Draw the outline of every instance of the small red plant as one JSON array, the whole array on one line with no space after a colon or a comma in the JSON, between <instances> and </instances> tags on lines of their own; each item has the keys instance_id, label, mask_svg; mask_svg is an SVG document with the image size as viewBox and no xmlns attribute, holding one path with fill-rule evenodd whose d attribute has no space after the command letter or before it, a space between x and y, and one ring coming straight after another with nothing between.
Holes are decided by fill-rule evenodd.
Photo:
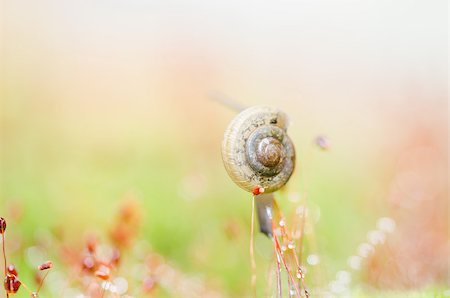
<instances>
[{"instance_id":1,"label":"small red plant","mask_svg":"<svg viewBox=\"0 0 450 298\"><path fill-rule=\"evenodd\" d=\"M215 289L202 281L194 280L174 267L161 256L155 252L142 250L138 252L133 249L139 231L140 215L140 208L136 201L128 199L120 207L119 211L107 233L108 238L90 234L80 246L69 244L61 239L64 235L60 234L53 241L59 241L60 252L64 258L60 259L67 265L65 275L63 286L51 288L53 297L66 297L68 287L87 297L95 298L120 297L127 293L131 294L135 297L154 297L159 290L166 291L173 297L182 297L187 292L196 297L219 297ZM50 260L38 265L34 278L39 287L36 291L31 291L18 276L18 269L13 265L5 266L5 277L4 286L7 297L18 292L26 292L22 288L29 292L28 297L37 298L47 276L54 265ZM134 263L129 263L129 259L142 263L142 275L126 275L129 267L133 267ZM6 221L1 217L0 228L3 236L6 227ZM4 255L6 265L6 254Z\"/></svg>"},{"instance_id":2,"label":"small red plant","mask_svg":"<svg viewBox=\"0 0 450 298\"><path fill-rule=\"evenodd\" d=\"M41 279L37 290L33 292L29 288L25 283L19 279L18 275L18 271L16 267L12 264L7 265L6 251L5 246L5 242L6 220L2 217L0 217L0 232L2 236L2 251L4 263L4 273L5 277L3 283L6 295L7 298L9 298L9 294L16 294L21 286L22 285L29 293L32 298L37 298L41 289L45 279L48 274L48 269L53 268L53 264L50 260L38 266L38 270L42 271L47 270L43 278Z\"/></svg>"}]
</instances>

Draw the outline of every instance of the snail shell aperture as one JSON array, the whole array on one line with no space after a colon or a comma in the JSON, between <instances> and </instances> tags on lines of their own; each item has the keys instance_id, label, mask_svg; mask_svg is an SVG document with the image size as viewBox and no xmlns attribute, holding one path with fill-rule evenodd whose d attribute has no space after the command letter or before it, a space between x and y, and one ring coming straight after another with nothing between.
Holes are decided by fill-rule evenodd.
<instances>
[{"instance_id":1,"label":"snail shell aperture","mask_svg":"<svg viewBox=\"0 0 450 298\"><path fill-rule=\"evenodd\" d=\"M255 106L244 110L235 117L230 124L225 132L224 139L222 145L222 156L225 167L232 180L239 186L247 191L251 192L257 187L263 187L265 192L272 192L278 190L287 183L294 169L295 163L295 150L292 142L286 132L287 126L287 118L286 114L276 108L265 106Z\"/></svg>"}]
</instances>

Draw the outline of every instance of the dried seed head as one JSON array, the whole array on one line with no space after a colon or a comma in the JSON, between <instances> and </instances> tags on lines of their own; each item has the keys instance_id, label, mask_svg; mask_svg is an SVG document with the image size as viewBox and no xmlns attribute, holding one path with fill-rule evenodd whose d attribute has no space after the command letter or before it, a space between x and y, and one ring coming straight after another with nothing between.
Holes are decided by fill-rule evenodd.
<instances>
[{"instance_id":1,"label":"dried seed head","mask_svg":"<svg viewBox=\"0 0 450 298\"><path fill-rule=\"evenodd\" d=\"M14 294L19 290L21 283L18 278L14 275L10 275L8 274L5 279L4 282L4 287L7 293L10 294Z\"/></svg>"},{"instance_id":2,"label":"dried seed head","mask_svg":"<svg viewBox=\"0 0 450 298\"><path fill-rule=\"evenodd\" d=\"M148 293L154 290L156 284L155 279L150 276L146 276L148 277L145 277L142 284L144 292Z\"/></svg>"},{"instance_id":3,"label":"dried seed head","mask_svg":"<svg viewBox=\"0 0 450 298\"><path fill-rule=\"evenodd\" d=\"M110 260L110 264L116 266L120 263L120 259L121 255L119 250L115 248L112 251L111 259Z\"/></svg>"},{"instance_id":4,"label":"dried seed head","mask_svg":"<svg viewBox=\"0 0 450 298\"><path fill-rule=\"evenodd\" d=\"M7 266L7 273L11 275L18 276L18 273L15 266L12 264L11 264Z\"/></svg>"},{"instance_id":5,"label":"dried seed head","mask_svg":"<svg viewBox=\"0 0 450 298\"><path fill-rule=\"evenodd\" d=\"M139 213L140 207L138 201L135 200L131 198L127 199L121 204L119 212L120 220L121 220L126 223L130 223L139 219Z\"/></svg>"},{"instance_id":6,"label":"dried seed head","mask_svg":"<svg viewBox=\"0 0 450 298\"><path fill-rule=\"evenodd\" d=\"M86 242L86 246L89 253L94 253L96 249L97 245L97 240L95 236L93 235L89 235Z\"/></svg>"},{"instance_id":7,"label":"dried seed head","mask_svg":"<svg viewBox=\"0 0 450 298\"><path fill-rule=\"evenodd\" d=\"M122 225L117 225L111 232L111 237L114 244L119 247L128 246L130 243L133 237L134 231L126 224Z\"/></svg>"},{"instance_id":8,"label":"dried seed head","mask_svg":"<svg viewBox=\"0 0 450 298\"><path fill-rule=\"evenodd\" d=\"M96 266L96 262L94 258L91 256L85 256L82 261L82 265L83 269L87 270L88 271L94 271Z\"/></svg>"},{"instance_id":9,"label":"dried seed head","mask_svg":"<svg viewBox=\"0 0 450 298\"><path fill-rule=\"evenodd\" d=\"M53 265L51 261L48 261L38 266L38 270L42 271L45 270L49 269L53 267Z\"/></svg>"},{"instance_id":10,"label":"dried seed head","mask_svg":"<svg viewBox=\"0 0 450 298\"><path fill-rule=\"evenodd\" d=\"M2 217L0 217L0 233L3 234L5 232L6 228L6 220Z\"/></svg>"},{"instance_id":11,"label":"dried seed head","mask_svg":"<svg viewBox=\"0 0 450 298\"><path fill-rule=\"evenodd\" d=\"M95 272L95 276L96 276L103 280L108 280L110 277L110 268L106 266L102 265L101 265L97 271Z\"/></svg>"}]
</instances>

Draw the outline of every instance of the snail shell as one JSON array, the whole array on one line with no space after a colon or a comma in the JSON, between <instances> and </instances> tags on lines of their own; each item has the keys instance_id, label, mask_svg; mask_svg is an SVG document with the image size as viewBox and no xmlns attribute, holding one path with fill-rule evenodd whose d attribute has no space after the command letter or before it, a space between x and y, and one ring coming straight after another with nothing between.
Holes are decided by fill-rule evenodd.
<instances>
[{"instance_id":1,"label":"snail shell","mask_svg":"<svg viewBox=\"0 0 450 298\"><path fill-rule=\"evenodd\" d=\"M286 133L287 125L287 118L286 114L276 108L265 106L255 106L244 110L235 117L225 131L224 138L222 145L222 156L225 167L232 180L239 186L245 190L251 192L257 187L263 187L265 192L272 192L277 190L286 184L294 170L295 162L295 150L291 140Z\"/></svg>"}]
</instances>

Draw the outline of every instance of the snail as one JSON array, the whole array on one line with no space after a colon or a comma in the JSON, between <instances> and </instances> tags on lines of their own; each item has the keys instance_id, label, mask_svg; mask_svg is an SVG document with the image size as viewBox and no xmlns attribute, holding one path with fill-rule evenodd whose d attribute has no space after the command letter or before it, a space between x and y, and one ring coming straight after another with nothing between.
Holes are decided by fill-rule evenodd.
<instances>
[{"instance_id":1,"label":"snail","mask_svg":"<svg viewBox=\"0 0 450 298\"><path fill-rule=\"evenodd\" d=\"M293 172L295 165L295 151L293 143L286 132L287 126L287 115L279 109L267 106L254 106L241 111L231 122L225 132L222 144L222 158L226 169L230 177L238 186L247 191L252 192L256 189L263 188L263 191L268 193L276 191L282 187L287 183Z\"/></svg>"}]
</instances>

